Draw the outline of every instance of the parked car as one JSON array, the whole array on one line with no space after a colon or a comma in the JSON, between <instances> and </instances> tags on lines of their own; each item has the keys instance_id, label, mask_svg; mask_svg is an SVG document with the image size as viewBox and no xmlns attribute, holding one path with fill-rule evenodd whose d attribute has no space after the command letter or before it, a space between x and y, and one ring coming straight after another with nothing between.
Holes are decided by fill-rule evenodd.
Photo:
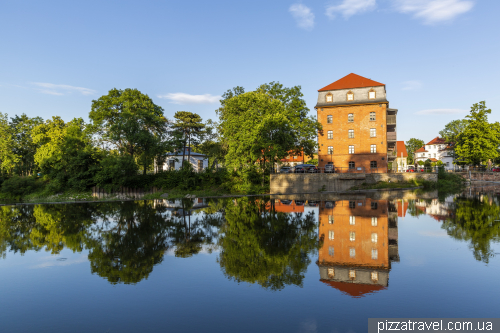
<instances>
[{"instance_id":1,"label":"parked car","mask_svg":"<svg viewBox=\"0 0 500 333\"><path fill-rule=\"evenodd\" d=\"M309 172L308 170L312 167L316 168L317 169L315 165L309 164L299 164L301 165L296 165L294 168L294 173L302 173Z\"/></svg>"},{"instance_id":2,"label":"parked car","mask_svg":"<svg viewBox=\"0 0 500 333\"><path fill-rule=\"evenodd\" d=\"M333 201L326 201L325 203L325 207L328 208L333 208L335 206L335 202Z\"/></svg>"},{"instance_id":3,"label":"parked car","mask_svg":"<svg viewBox=\"0 0 500 333\"><path fill-rule=\"evenodd\" d=\"M317 201L308 200L308 206L314 207L318 206L319 202Z\"/></svg>"},{"instance_id":4,"label":"parked car","mask_svg":"<svg viewBox=\"0 0 500 333\"><path fill-rule=\"evenodd\" d=\"M283 199L279 201L281 202L281 203L285 205L290 205L292 202L292 200Z\"/></svg>"},{"instance_id":5,"label":"parked car","mask_svg":"<svg viewBox=\"0 0 500 333\"><path fill-rule=\"evenodd\" d=\"M307 170L308 173L318 173L319 171L319 170L316 166L312 165L314 166L309 167Z\"/></svg>"},{"instance_id":6,"label":"parked car","mask_svg":"<svg viewBox=\"0 0 500 333\"><path fill-rule=\"evenodd\" d=\"M326 164L324 170L325 173L333 173L335 172L335 168L334 165L329 163L330 164Z\"/></svg>"},{"instance_id":7,"label":"parked car","mask_svg":"<svg viewBox=\"0 0 500 333\"><path fill-rule=\"evenodd\" d=\"M494 167L494 169L493 167L491 171L494 172L500 172L500 167Z\"/></svg>"},{"instance_id":8,"label":"parked car","mask_svg":"<svg viewBox=\"0 0 500 333\"><path fill-rule=\"evenodd\" d=\"M292 171L291 167L283 166L285 167L281 167L280 169L280 173L291 173Z\"/></svg>"},{"instance_id":9,"label":"parked car","mask_svg":"<svg viewBox=\"0 0 500 333\"><path fill-rule=\"evenodd\" d=\"M408 166L406 172L415 172L415 167L413 166Z\"/></svg>"},{"instance_id":10,"label":"parked car","mask_svg":"<svg viewBox=\"0 0 500 333\"><path fill-rule=\"evenodd\" d=\"M298 206L303 206L305 203L305 201L301 200L295 200L295 204Z\"/></svg>"}]
</instances>

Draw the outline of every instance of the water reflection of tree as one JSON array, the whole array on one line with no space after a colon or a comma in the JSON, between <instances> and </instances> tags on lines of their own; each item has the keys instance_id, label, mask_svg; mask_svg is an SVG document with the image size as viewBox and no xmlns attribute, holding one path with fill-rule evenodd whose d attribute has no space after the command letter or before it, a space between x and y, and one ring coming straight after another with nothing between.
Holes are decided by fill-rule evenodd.
<instances>
[{"instance_id":1,"label":"water reflection of tree","mask_svg":"<svg viewBox=\"0 0 500 333\"><path fill-rule=\"evenodd\" d=\"M91 264L91 271L106 279L111 283L136 283L148 277L154 266L162 262L164 253L168 246L167 242L168 228L171 224L170 219L165 218L162 207L154 207L152 202L144 201L140 202L125 202L114 205L113 213L108 215L86 243L89 249L88 258Z\"/></svg>"},{"instance_id":2,"label":"water reflection of tree","mask_svg":"<svg viewBox=\"0 0 500 333\"><path fill-rule=\"evenodd\" d=\"M454 216L446 219L442 226L452 238L468 242L476 260L488 263L490 258L494 257L494 252L491 248L491 242L500 242L500 206L491 198L485 195L481 198L471 198L457 197L454 201Z\"/></svg>"},{"instance_id":3,"label":"water reflection of tree","mask_svg":"<svg viewBox=\"0 0 500 333\"><path fill-rule=\"evenodd\" d=\"M226 223L223 228L219 243L221 251L218 260L225 275L229 278L239 282L257 283L266 289L279 290L290 284L301 286L306 269L310 262L309 253L318 249L318 238L316 232L316 224L313 212L301 217L294 214L277 213L273 210L265 211L265 202L246 198L236 199L235 204L226 206L225 211Z\"/></svg>"}]
</instances>

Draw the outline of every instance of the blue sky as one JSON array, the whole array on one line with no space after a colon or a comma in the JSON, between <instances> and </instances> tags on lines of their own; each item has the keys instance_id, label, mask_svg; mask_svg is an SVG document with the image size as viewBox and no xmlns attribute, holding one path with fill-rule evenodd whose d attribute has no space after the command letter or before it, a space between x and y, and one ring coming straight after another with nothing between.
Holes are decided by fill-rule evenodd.
<instances>
[{"instance_id":1,"label":"blue sky","mask_svg":"<svg viewBox=\"0 0 500 333\"><path fill-rule=\"evenodd\" d=\"M352 72L386 84L390 107L398 108L398 139L405 140L415 136L429 142L451 120L464 117L472 104L484 100L492 111L489 121L499 121L500 95L498 89L500 49L499 24L500 1L472 0L430 0L238 1L17 1L3 0L0 5L0 112L13 116L20 113L47 118L57 114L67 121L77 116L86 119L92 102L112 88L137 88L163 107L168 118L180 109L198 113L205 119L216 119L219 95L238 84L251 91L264 82L278 81L287 86L300 85L313 116L318 89Z\"/></svg>"}]
</instances>

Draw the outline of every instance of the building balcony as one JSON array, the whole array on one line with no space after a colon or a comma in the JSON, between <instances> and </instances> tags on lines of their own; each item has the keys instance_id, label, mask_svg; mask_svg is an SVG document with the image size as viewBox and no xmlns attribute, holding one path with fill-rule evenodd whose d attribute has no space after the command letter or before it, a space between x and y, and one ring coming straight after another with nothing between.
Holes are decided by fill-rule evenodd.
<instances>
[{"instance_id":1,"label":"building balcony","mask_svg":"<svg viewBox=\"0 0 500 333\"><path fill-rule=\"evenodd\" d=\"M396 125L396 115L387 115L387 125Z\"/></svg>"},{"instance_id":2,"label":"building balcony","mask_svg":"<svg viewBox=\"0 0 500 333\"><path fill-rule=\"evenodd\" d=\"M397 141L397 133L395 132L387 132L387 141L389 142L393 142Z\"/></svg>"}]
</instances>

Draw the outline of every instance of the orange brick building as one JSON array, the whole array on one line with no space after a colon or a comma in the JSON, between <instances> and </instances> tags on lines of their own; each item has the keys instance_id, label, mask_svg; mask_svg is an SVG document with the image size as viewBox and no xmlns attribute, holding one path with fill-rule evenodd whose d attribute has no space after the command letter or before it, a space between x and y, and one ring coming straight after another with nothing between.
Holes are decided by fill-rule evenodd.
<instances>
[{"instance_id":1,"label":"orange brick building","mask_svg":"<svg viewBox=\"0 0 500 333\"><path fill-rule=\"evenodd\" d=\"M318 90L318 100L315 108L317 112L317 118L323 127L323 132L318 134L318 157L319 167L323 168L326 164L333 164L338 172L347 171L347 169L355 170L359 172L387 172L388 163L395 159L396 129L396 121L397 109L390 109L386 96L386 85L352 73L327 86Z\"/></svg>"},{"instance_id":2,"label":"orange brick building","mask_svg":"<svg viewBox=\"0 0 500 333\"><path fill-rule=\"evenodd\" d=\"M321 204L319 211L319 235L323 243L322 247L319 251L318 265L319 265L321 281L354 297L360 297L364 294L383 289L388 286L389 272L391 265L391 261L399 260L397 245L397 204L384 200L377 200L367 199L357 200L353 199Z\"/></svg>"}]
</instances>

